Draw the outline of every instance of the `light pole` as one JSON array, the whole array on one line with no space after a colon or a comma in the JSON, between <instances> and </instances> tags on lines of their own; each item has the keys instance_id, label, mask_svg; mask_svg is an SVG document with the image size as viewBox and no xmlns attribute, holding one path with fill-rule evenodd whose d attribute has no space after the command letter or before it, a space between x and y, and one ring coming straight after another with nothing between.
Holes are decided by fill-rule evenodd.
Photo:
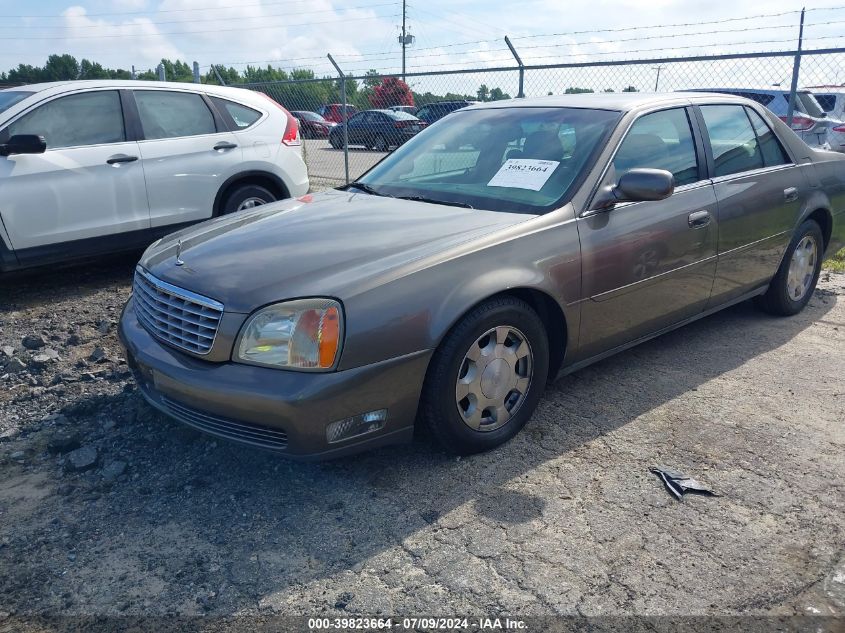
<instances>
[{"instance_id":1,"label":"light pole","mask_svg":"<svg viewBox=\"0 0 845 633\"><path fill-rule=\"evenodd\" d=\"M658 90L659 83L660 73L663 67L663 66L658 65L660 66L653 67L651 68L657 71L655 84L654 91L655 92L659 91Z\"/></svg>"}]
</instances>

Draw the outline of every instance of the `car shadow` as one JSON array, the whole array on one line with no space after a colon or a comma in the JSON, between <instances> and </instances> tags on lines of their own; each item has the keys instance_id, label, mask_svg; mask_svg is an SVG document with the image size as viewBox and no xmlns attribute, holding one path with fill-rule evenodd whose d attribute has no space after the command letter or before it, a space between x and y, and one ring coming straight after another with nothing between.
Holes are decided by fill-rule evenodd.
<instances>
[{"instance_id":1,"label":"car shadow","mask_svg":"<svg viewBox=\"0 0 845 633\"><path fill-rule=\"evenodd\" d=\"M187 581L218 590L208 613L221 614L251 609L267 597L360 566L386 549L401 546L438 519L468 505L474 513L506 526L526 525L543 514L546 497L508 485L551 460L567 455L685 393L787 343L834 308L836 295L819 289L805 312L787 320L762 315L747 301L549 384L535 416L513 441L489 453L458 459L442 452L425 434L411 445L387 448L326 463L299 463L204 436L167 419L148 407L135 391L72 403L65 412L74 420L114 419L117 425L103 436L107 454L128 463L128 474L93 500L66 502L84 504L86 533L79 534L73 575L42 584L39 595L19 596L18 613L26 612L30 605L50 606L62 591L89 597L85 612L115 613L114 606L153 577L160 596L183 596ZM52 545L47 541L36 558L16 562L30 574L49 573ZM147 603L151 612L177 608L178 600Z\"/></svg>"}]
</instances>

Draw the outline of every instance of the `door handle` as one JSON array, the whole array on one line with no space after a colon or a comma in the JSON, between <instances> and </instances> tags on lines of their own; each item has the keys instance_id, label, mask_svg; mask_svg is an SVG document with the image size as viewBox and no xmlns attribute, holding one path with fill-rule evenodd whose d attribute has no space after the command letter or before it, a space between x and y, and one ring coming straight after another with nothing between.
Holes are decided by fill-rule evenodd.
<instances>
[{"instance_id":1,"label":"door handle","mask_svg":"<svg viewBox=\"0 0 845 633\"><path fill-rule=\"evenodd\" d=\"M217 151L233 149L237 147L237 144L232 143L223 141L225 142L219 142L212 148Z\"/></svg>"},{"instance_id":2,"label":"door handle","mask_svg":"<svg viewBox=\"0 0 845 633\"><path fill-rule=\"evenodd\" d=\"M117 154L110 157L105 162L110 165L133 162L138 160L138 156L133 156L122 154Z\"/></svg>"},{"instance_id":3,"label":"door handle","mask_svg":"<svg viewBox=\"0 0 845 633\"><path fill-rule=\"evenodd\" d=\"M689 227L694 229L703 228L709 225L712 219L710 213L706 209L689 214L688 219L688 223Z\"/></svg>"},{"instance_id":4,"label":"door handle","mask_svg":"<svg viewBox=\"0 0 845 633\"><path fill-rule=\"evenodd\" d=\"M784 200L786 202L793 202L798 200L798 189L795 187L789 187L783 190Z\"/></svg>"}]
</instances>

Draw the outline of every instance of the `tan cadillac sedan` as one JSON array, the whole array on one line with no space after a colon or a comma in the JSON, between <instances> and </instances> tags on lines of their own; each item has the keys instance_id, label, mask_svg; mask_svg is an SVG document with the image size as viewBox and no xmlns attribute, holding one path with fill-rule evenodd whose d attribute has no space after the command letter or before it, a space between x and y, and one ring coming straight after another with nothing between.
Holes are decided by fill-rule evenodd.
<instances>
[{"instance_id":1,"label":"tan cadillac sedan","mask_svg":"<svg viewBox=\"0 0 845 633\"><path fill-rule=\"evenodd\" d=\"M355 182L341 189L274 204L204 223L157 241L146 251L136 270L133 294L121 318L120 335L143 395L155 407L182 422L212 434L299 458L325 458L411 439L415 424L426 424L448 450L464 454L492 449L516 435L531 417L547 381L748 298L770 313L787 316L801 311L813 292L825 251L842 247L845 237L845 156L811 149L759 103L726 95L679 93L581 95L489 103L458 110L425 129Z\"/></svg>"}]
</instances>

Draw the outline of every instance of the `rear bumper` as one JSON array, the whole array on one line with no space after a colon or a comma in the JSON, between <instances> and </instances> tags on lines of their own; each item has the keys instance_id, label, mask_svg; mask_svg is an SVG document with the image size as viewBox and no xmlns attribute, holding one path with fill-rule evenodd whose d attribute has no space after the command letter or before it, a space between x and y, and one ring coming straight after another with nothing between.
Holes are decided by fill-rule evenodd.
<instances>
[{"instance_id":1,"label":"rear bumper","mask_svg":"<svg viewBox=\"0 0 845 633\"><path fill-rule=\"evenodd\" d=\"M430 355L428 350L353 369L329 373L311 373L279 370L232 363L212 363L184 354L152 337L138 322L130 299L121 318L119 336L142 394L150 404L172 418L208 433L254 447L272 450L295 459L322 459L351 454L379 446L410 441L421 388ZM326 428L331 422L380 409L387 409L388 415L384 428L370 434L330 444L327 440Z\"/></svg>"}]
</instances>

